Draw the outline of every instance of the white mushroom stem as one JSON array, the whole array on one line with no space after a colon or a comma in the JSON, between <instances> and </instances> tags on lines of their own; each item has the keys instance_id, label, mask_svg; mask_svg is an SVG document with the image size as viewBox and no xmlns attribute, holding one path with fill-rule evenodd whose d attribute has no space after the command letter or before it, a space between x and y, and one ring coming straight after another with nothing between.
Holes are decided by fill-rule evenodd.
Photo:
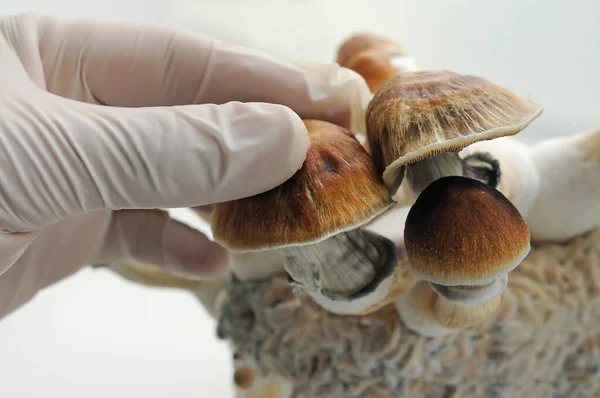
<instances>
[{"instance_id":1,"label":"white mushroom stem","mask_svg":"<svg viewBox=\"0 0 600 398\"><path fill-rule=\"evenodd\" d=\"M284 248L284 267L295 283L308 292L320 305L337 313L354 313L363 311L385 298L391 287L393 273L397 265L397 255L394 243L383 236L360 229L340 233L318 243L304 246L295 246Z\"/></svg>"},{"instance_id":2,"label":"white mushroom stem","mask_svg":"<svg viewBox=\"0 0 600 398\"><path fill-rule=\"evenodd\" d=\"M283 251L279 249L268 250L252 252L239 252L229 251L230 267L231 271L241 280L250 280L267 278L275 274L284 272L283 262L284 258Z\"/></svg>"},{"instance_id":3,"label":"white mushroom stem","mask_svg":"<svg viewBox=\"0 0 600 398\"><path fill-rule=\"evenodd\" d=\"M489 155L461 159L458 152L442 152L430 158L424 159L414 163L406 165L406 177L410 189L416 197L431 183L441 178L449 176L462 176L476 179L493 187L498 183L500 172L498 163L493 156Z\"/></svg>"},{"instance_id":4,"label":"white mushroom stem","mask_svg":"<svg viewBox=\"0 0 600 398\"><path fill-rule=\"evenodd\" d=\"M462 176L463 172L461 161L457 153L451 152L443 152L435 156L413 163L406 166L406 177L412 191L417 196L432 182L446 176Z\"/></svg>"},{"instance_id":5,"label":"white mushroom stem","mask_svg":"<svg viewBox=\"0 0 600 398\"><path fill-rule=\"evenodd\" d=\"M473 164L473 160L489 155L497 161L501 172L495 188L510 200L524 218L528 215L538 194L540 183L538 173L532 160L530 147L524 143L513 137L502 137L491 140L478 142L463 149L459 154L464 162Z\"/></svg>"},{"instance_id":6,"label":"white mushroom stem","mask_svg":"<svg viewBox=\"0 0 600 398\"><path fill-rule=\"evenodd\" d=\"M437 293L427 281L418 281L406 294L396 301L395 305L400 317L407 328L418 334L429 337L442 337L459 331L485 321L495 313L501 303L501 297L497 296L473 306L464 307L453 303Z\"/></svg>"},{"instance_id":7,"label":"white mushroom stem","mask_svg":"<svg viewBox=\"0 0 600 398\"><path fill-rule=\"evenodd\" d=\"M539 176L539 191L529 213L524 217L529 227L532 241L546 241L563 242L589 231L600 224L600 127L579 134L544 140L532 146L531 157Z\"/></svg>"}]
</instances>

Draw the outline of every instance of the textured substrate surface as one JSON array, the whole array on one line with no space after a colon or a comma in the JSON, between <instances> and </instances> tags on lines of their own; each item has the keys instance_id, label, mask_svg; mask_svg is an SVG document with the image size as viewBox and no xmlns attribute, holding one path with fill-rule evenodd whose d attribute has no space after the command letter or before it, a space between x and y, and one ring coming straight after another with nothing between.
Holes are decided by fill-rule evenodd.
<instances>
[{"instance_id":1,"label":"textured substrate surface","mask_svg":"<svg viewBox=\"0 0 600 398\"><path fill-rule=\"evenodd\" d=\"M259 374L277 373L294 383L293 396L306 398L323 397L472 397L583 398L600 396L600 352L599 348L600 300L600 229L565 244L535 246L526 260L512 273L498 314L488 322L443 338L422 337L405 328L392 305L366 316L340 316L329 313L313 303L310 297L292 290L285 275L249 283L231 279L221 306L218 329L219 336L230 341L238 362L250 363ZM398 266L407 268L404 258Z\"/></svg>"}]
</instances>

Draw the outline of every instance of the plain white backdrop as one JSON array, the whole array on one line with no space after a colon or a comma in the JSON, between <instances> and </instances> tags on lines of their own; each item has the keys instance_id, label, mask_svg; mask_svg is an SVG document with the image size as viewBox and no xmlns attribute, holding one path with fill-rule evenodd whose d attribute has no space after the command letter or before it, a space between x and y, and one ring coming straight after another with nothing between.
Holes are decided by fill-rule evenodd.
<instances>
[{"instance_id":1,"label":"plain white backdrop","mask_svg":"<svg viewBox=\"0 0 600 398\"><path fill-rule=\"evenodd\" d=\"M340 42L355 31L371 30L400 40L423 67L481 75L545 106L544 115L519 136L528 143L549 136L569 134L600 125L600 77L600 3L596 0L506 0L502 1L434 0L409 1L309 0L104 0L89 3L79 0L0 0L0 14L37 11L67 15L153 22L203 32L231 42L251 46L292 59L310 61L331 61ZM167 398L232 397L230 355L226 345L215 338L215 324L194 297L178 292L144 288L125 281L105 271L84 270L75 276L41 293L25 307L0 323L0 398Z\"/></svg>"}]
</instances>

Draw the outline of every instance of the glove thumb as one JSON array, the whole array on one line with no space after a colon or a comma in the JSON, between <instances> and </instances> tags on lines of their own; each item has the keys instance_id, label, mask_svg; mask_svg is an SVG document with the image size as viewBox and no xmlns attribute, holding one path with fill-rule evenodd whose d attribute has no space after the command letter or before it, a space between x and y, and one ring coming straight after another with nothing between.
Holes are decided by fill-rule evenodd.
<instances>
[{"instance_id":1,"label":"glove thumb","mask_svg":"<svg viewBox=\"0 0 600 398\"><path fill-rule=\"evenodd\" d=\"M89 260L91 264L115 262L132 259L164 268L176 274L194 279L199 278L214 277L222 274L226 271L228 264L227 250L209 239L201 232L171 218L167 212L159 210L124 210L113 213L111 223L103 240L104 244L95 256Z\"/></svg>"}]
</instances>

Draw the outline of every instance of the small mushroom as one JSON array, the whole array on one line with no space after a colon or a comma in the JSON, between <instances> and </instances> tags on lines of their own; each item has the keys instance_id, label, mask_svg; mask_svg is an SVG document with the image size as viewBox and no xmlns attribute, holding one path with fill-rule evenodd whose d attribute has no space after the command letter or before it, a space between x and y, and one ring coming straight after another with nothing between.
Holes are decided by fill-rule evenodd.
<instances>
[{"instance_id":1,"label":"small mushroom","mask_svg":"<svg viewBox=\"0 0 600 398\"><path fill-rule=\"evenodd\" d=\"M480 304L500 295L505 289L509 272L518 266L530 251L529 231L525 222L513 204L502 194L488 185L470 178L454 176L437 179L421 193L407 216L404 235L406 252L409 262L409 268L413 274L429 282L435 292L457 305L466 307Z\"/></svg>"},{"instance_id":2,"label":"small mushroom","mask_svg":"<svg viewBox=\"0 0 600 398\"><path fill-rule=\"evenodd\" d=\"M406 175L410 188L416 197L433 181L441 177L455 175L479 179L483 176L494 176L498 174L497 163L490 159L482 159L474 165L460 159L458 152L472 143L516 134L524 129L542 113L542 108L480 77L459 74L448 71L418 71L399 74L386 81L375 95L367 108L367 137L371 154L377 168L383 175L384 182L394 195ZM482 174L481 167L487 170ZM489 184L494 181L482 181Z\"/></svg>"},{"instance_id":3,"label":"small mushroom","mask_svg":"<svg viewBox=\"0 0 600 398\"><path fill-rule=\"evenodd\" d=\"M363 51L350 59L347 64L341 65L354 71L361 75L366 81L371 93L375 93L385 81L397 74L396 68L395 67L387 52L377 49L369 49Z\"/></svg>"},{"instance_id":4,"label":"small mushroom","mask_svg":"<svg viewBox=\"0 0 600 398\"><path fill-rule=\"evenodd\" d=\"M236 387L245 390L252 388L254 384L256 377L254 370L248 366L241 366L234 370L234 383Z\"/></svg>"},{"instance_id":5,"label":"small mushroom","mask_svg":"<svg viewBox=\"0 0 600 398\"><path fill-rule=\"evenodd\" d=\"M502 137L496 139L474 143L462 150L459 154L463 161L484 173L485 169L477 167L476 163L480 162L482 158L491 157L498 162L501 172L497 177L497 184L489 184L492 186L496 185L496 189L509 199L515 206L525 220L532 209L540 188L540 180L531 156L531 150L529 146L513 137Z\"/></svg>"},{"instance_id":6,"label":"small mushroom","mask_svg":"<svg viewBox=\"0 0 600 398\"><path fill-rule=\"evenodd\" d=\"M338 313L360 313L380 305L382 300L393 301L394 297L388 297L397 266L397 255L394 243L384 237L360 228L379 215L393 207L394 203L375 168L369 155L354 136L348 130L326 122L307 119L306 123L311 143L304 164L291 178L276 188L258 195L215 205L211 226L215 240L234 252L253 252L269 250L281 250L285 269L296 284L303 289L325 308Z\"/></svg>"},{"instance_id":7,"label":"small mushroom","mask_svg":"<svg viewBox=\"0 0 600 398\"><path fill-rule=\"evenodd\" d=\"M540 187L530 212L524 217L529 226L532 241L564 242L592 230L600 224L600 127L575 134L547 139L534 144L531 149L531 158L539 177Z\"/></svg>"},{"instance_id":8,"label":"small mushroom","mask_svg":"<svg viewBox=\"0 0 600 398\"><path fill-rule=\"evenodd\" d=\"M351 37L339 47L337 60L340 65L348 68L360 74L366 81L372 93L375 93L385 81L397 74L418 69L414 58L407 56L406 52L403 46L389 39L370 33L360 33Z\"/></svg>"}]
</instances>

